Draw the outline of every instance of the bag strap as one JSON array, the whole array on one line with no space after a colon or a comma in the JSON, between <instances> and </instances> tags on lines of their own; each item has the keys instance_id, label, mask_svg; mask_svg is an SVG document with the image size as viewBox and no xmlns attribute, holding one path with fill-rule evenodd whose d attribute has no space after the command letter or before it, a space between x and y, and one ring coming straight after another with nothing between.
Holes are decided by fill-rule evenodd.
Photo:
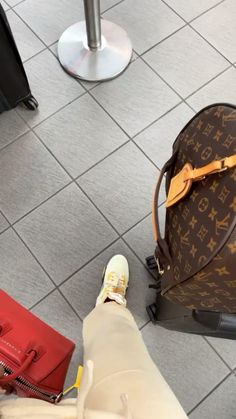
<instances>
[{"instance_id":1,"label":"bag strap","mask_svg":"<svg viewBox=\"0 0 236 419\"><path fill-rule=\"evenodd\" d=\"M170 168L172 166L177 154L177 150L165 164L162 169L159 175L156 187L154 192L152 204L152 222L153 228L154 240L157 241L161 238L158 209L159 205L159 198L160 190L164 175Z\"/></svg>"},{"instance_id":2,"label":"bag strap","mask_svg":"<svg viewBox=\"0 0 236 419\"><path fill-rule=\"evenodd\" d=\"M14 380L26 370L33 361L36 355L37 354L35 350L31 350L27 357L19 369L17 370L13 373L5 377L5 376L2 378L0 378L0 385L8 384L9 383Z\"/></svg>"},{"instance_id":3,"label":"bag strap","mask_svg":"<svg viewBox=\"0 0 236 419\"><path fill-rule=\"evenodd\" d=\"M168 195L165 206L168 207L173 205L185 196L189 191L193 182L202 180L209 175L222 172L236 166L236 154L223 159L214 161L198 169L192 167L191 163L187 163L179 173L171 179ZM164 238L162 238L160 230L158 206L159 206L159 200L160 190L164 175L172 166L179 150L176 150L171 157L165 164L161 170L153 197L152 214L152 220L154 239L157 243L155 254L155 258L160 276L164 273L163 265L165 264L168 271L165 275L171 276L172 272L172 264L167 243Z\"/></svg>"},{"instance_id":4,"label":"bag strap","mask_svg":"<svg viewBox=\"0 0 236 419\"><path fill-rule=\"evenodd\" d=\"M186 180L192 179L194 181L198 181L204 179L206 176L221 172L227 170L236 166L236 154L231 156L224 158L220 160L216 160L202 167L193 169L188 175L187 179Z\"/></svg>"}]
</instances>

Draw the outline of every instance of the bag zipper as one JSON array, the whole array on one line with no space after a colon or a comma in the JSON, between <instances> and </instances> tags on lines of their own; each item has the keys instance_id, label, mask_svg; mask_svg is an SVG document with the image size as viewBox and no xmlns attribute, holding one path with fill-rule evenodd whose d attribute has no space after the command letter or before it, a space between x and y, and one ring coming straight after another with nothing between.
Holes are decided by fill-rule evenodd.
<instances>
[{"instance_id":1,"label":"bag zipper","mask_svg":"<svg viewBox=\"0 0 236 419\"><path fill-rule=\"evenodd\" d=\"M19 376L11 382L15 384L19 387L24 390L29 390L33 395L38 396L42 399L49 402L54 403L58 403L61 399L63 395L63 393L56 394L45 392L47 391L42 391L41 389L27 381L21 376ZM7 376L11 374L13 372L9 366L4 363L5 362L0 361L0 365L4 368L4 375Z\"/></svg>"}]
</instances>

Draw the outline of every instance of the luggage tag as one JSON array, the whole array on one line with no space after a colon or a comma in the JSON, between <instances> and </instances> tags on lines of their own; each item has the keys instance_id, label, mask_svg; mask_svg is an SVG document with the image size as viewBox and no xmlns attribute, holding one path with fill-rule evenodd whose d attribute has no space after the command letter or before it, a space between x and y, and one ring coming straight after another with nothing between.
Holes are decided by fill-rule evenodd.
<instances>
[{"instance_id":1,"label":"luggage tag","mask_svg":"<svg viewBox=\"0 0 236 419\"><path fill-rule=\"evenodd\" d=\"M76 379L74 384L63 391L63 396L64 396L70 392L75 388L79 389L81 384L82 375L83 371L83 367L81 366L79 366L78 369Z\"/></svg>"}]
</instances>

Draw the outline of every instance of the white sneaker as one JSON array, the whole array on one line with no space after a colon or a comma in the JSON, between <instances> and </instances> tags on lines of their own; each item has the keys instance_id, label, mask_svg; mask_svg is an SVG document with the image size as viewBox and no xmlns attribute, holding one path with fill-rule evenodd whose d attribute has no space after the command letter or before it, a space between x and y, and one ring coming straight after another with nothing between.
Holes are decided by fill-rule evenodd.
<instances>
[{"instance_id":1,"label":"white sneaker","mask_svg":"<svg viewBox=\"0 0 236 419\"><path fill-rule=\"evenodd\" d=\"M110 260L105 268L104 279L103 285L99 294L97 298L96 305L104 303L108 299L112 300L122 305L126 306L127 303L125 297L129 279L129 268L127 259L121 255L114 255Z\"/></svg>"}]
</instances>

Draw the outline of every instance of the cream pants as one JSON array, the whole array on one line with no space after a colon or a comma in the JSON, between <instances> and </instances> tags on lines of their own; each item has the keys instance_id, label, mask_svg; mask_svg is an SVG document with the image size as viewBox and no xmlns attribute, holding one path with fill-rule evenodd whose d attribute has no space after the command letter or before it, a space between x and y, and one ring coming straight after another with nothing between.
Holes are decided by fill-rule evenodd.
<instances>
[{"instance_id":1,"label":"cream pants","mask_svg":"<svg viewBox=\"0 0 236 419\"><path fill-rule=\"evenodd\" d=\"M186 419L187 417L178 401L149 355L137 326L131 314L126 308L115 303L111 302L96 307L87 317L84 321L83 331L84 347L84 364L93 364L92 382L90 382L89 391L86 391L86 382L88 381L89 369L84 369L81 389L77 399L66 399L55 406L41 400L19 398L0 401L0 418L15 419L48 419L61 418L66 419L87 418L105 418L122 417L123 407L120 394L128 394L128 408L133 419ZM98 415L92 413L98 411Z\"/></svg>"},{"instance_id":2,"label":"cream pants","mask_svg":"<svg viewBox=\"0 0 236 419\"><path fill-rule=\"evenodd\" d=\"M96 307L88 316L85 320L83 330L85 361L92 360L94 365L93 384L86 400L86 407L90 409L110 411L117 413L121 412L121 405L120 394L125 392L128 396L128 404L133 417L137 419L186 419L187 417L175 396L152 360L147 350L139 330L130 312L125 308L115 303L111 302Z\"/></svg>"}]
</instances>

